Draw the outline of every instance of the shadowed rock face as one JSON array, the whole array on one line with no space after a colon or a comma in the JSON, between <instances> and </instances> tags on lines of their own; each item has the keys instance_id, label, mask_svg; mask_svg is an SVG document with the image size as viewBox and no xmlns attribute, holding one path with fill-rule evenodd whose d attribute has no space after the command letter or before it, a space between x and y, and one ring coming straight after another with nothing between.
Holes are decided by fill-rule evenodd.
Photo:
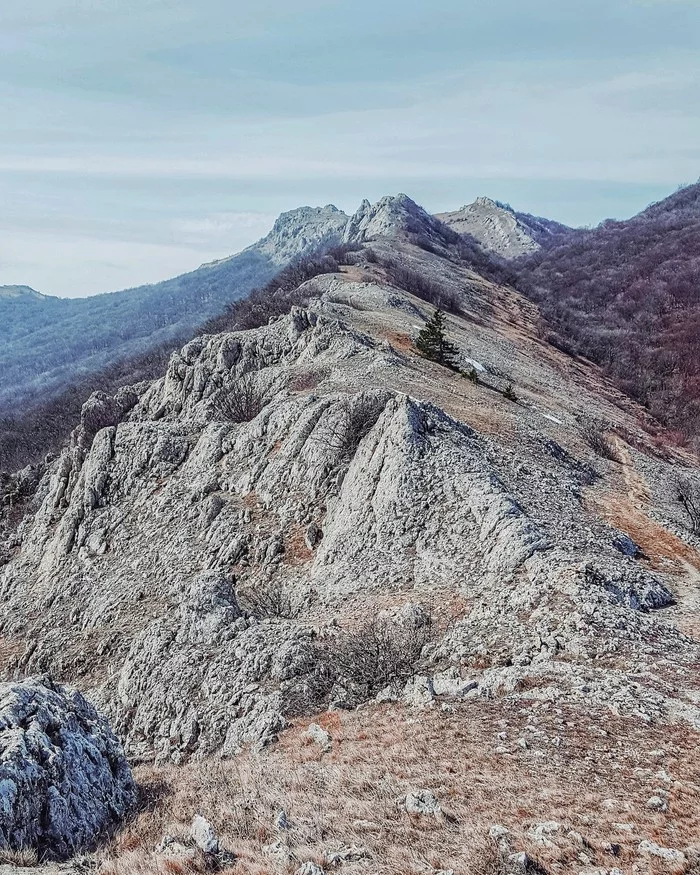
<instances>
[{"instance_id":1,"label":"shadowed rock face","mask_svg":"<svg viewBox=\"0 0 700 875\"><path fill-rule=\"evenodd\" d=\"M107 723L79 693L55 685L47 678L0 685L0 849L36 849L41 857L61 859L90 847L125 815L136 801L136 789L121 746Z\"/></svg>"}]
</instances>

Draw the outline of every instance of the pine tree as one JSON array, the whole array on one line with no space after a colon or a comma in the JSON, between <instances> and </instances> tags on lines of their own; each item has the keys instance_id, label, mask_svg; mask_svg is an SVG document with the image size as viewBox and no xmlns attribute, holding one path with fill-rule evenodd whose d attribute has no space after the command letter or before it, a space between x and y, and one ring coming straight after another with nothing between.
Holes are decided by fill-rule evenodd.
<instances>
[{"instance_id":1,"label":"pine tree","mask_svg":"<svg viewBox=\"0 0 700 875\"><path fill-rule=\"evenodd\" d=\"M455 360L458 354L457 347L447 340L445 332L445 315L438 307L419 333L416 342L416 347L423 356L444 366L452 368L456 366Z\"/></svg>"}]
</instances>

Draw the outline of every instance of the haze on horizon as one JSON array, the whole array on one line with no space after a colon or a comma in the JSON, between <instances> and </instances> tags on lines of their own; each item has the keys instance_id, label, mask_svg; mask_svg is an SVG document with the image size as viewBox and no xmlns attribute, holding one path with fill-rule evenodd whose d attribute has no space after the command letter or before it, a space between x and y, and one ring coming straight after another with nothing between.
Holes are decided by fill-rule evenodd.
<instances>
[{"instance_id":1,"label":"haze on horizon","mask_svg":"<svg viewBox=\"0 0 700 875\"><path fill-rule=\"evenodd\" d=\"M267 232L278 212L304 204L333 203L351 213L363 198L404 191L432 211L452 210L482 194L512 203L516 208L578 226L630 215L700 175L700 2L696 0L596 0L568 5L555 0L501 0L487 5L470 0L350 2L259 0L255 5L218 0L35 0L0 8L0 99L4 121L0 153L0 284L27 284L47 294L79 296L160 280L239 250Z\"/></svg>"}]
</instances>

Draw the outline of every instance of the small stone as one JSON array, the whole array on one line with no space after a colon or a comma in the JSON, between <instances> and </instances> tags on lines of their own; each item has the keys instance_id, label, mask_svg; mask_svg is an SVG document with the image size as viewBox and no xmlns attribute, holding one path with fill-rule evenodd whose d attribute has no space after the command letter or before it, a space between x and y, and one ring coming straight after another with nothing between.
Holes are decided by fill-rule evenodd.
<instances>
[{"instance_id":1,"label":"small stone","mask_svg":"<svg viewBox=\"0 0 700 875\"><path fill-rule=\"evenodd\" d=\"M548 847L555 847L554 843L551 841L550 837L555 835L561 831L561 825L557 822L551 821L541 823L532 825L528 831L528 835L538 844Z\"/></svg>"},{"instance_id":2,"label":"small stone","mask_svg":"<svg viewBox=\"0 0 700 875\"><path fill-rule=\"evenodd\" d=\"M403 804L406 811L410 814L414 814L439 817L442 813L442 809L439 803L433 794L428 790L423 789L407 793Z\"/></svg>"},{"instance_id":3,"label":"small stone","mask_svg":"<svg viewBox=\"0 0 700 875\"><path fill-rule=\"evenodd\" d=\"M526 852L519 852L508 855L507 860L508 871L509 875L528 875L532 868L532 861Z\"/></svg>"},{"instance_id":4,"label":"small stone","mask_svg":"<svg viewBox=\"0 0 700 875\"><path fill-rule=\"evenodd\" d=\"M305 736L310 739L319 746L324 753L332 751L332 739L329 733L316 723L310 724L305 733Z\"/></svg>"},{"instance_id":5,"label":"small stone","mask_svg":"<svg viewBox=\"0 0 700 875\"><path fill-rule=\"evenodd\" d=\"M423 676L419 675L412 678L407 682L402 694L402 700L407 704L413 707L420 708L424 708L430 706L434 701L435 695L431 678L427 676Z\"/></svg>"},{"instance_id":6,"label":"small stone","mask_svg":"<svg viewBox=\"0 0 700 875\"><path fill-rule=\"evenodd\" d=\"M648 799L646 803L646 807L652 810L663 812L667 811L668 806L665 800L658 795L654 795Z\"/></svg>"},{"instance_id":7,"label":"small stone","mask_svg":"<svg viewBox=\"0 0 700 875\"><path fill-rule=\"evenodd\" d=\"M286 813L284 810L280 810L277 815L275 823L278 830L286 830L290 829L290 824Z\"/></svg>"},{"instance_id":8,"label":"small stone","mask_svg":"<svg viewBox=\"0 0 700 875\"><path fill-rule=\"evenodd\" d=\"M316 864L310 861L306 861L299 866L295 871L295 875L325 875L324 870Z\"/></svg>"},{"instance_id":9,"label":"small stone","mask_svg":"<svg viewBox=\"0 0 700 875\"><path fill-rule=\"evenodd\" d=\"M512 851L512 834L507 828L501 825L492 825L489 830L489 836L496 844L501 852L504 853Z\"/></svg>"},{"instance_id":10,"label":"small stone","mask_svg":"<svg viewBox=\"0 0 700 875\"><path fill-rule=\"evenodd\" d=\"M674 863L681 863L685 862L685 856L683 852L677 849L663 847L649 840L643 840L638 847L638 852L644 854L648 854L659 858L667 862Z\"/></svg>"},{"instance_id":11,"label":"small stone","mask_svg":"<svg viewBox=\"0 0 700 875\"><path fill-rule=\"evenodd\" d=\"M203 852L209 854L214 854L218 853L219 847L218 839L212 826L205 818L200 815L196 815L193 820L190 831L190 836L195 845Z\"/></svg>"},{"instance_id":12,"label":"small stone","mask_svg":"<svg viewBox=\"0 0 700 875\"><path fill-rule=\"evenodd\" d=\"M346 863L359 862L365 859L369 856L368 851L364 848L356 846L346 846L328 854L326 858L327 865L335 867L342 865Z\"/></svg>"}]
</instances>

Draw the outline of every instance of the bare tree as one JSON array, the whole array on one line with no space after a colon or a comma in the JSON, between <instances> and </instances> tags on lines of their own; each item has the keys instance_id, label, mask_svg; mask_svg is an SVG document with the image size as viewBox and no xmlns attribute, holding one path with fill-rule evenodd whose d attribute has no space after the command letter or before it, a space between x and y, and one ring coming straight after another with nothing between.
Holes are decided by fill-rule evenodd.
<instances>
[{"instance_id":1,"label":"bare tree","mask_svg":"<svg viewBox=\"0 0 700 875\"><path fill-rule=\"evenodd\" d=\"M700 481L691 478L687 476L680 476L675 479L673 486L676 500L682 505L690 521L690 528L693 534L700 535Z\"/></svg>"},{"instance_id":2,"label":"bare tree","mask_svg":"<svg viewBox=\"0 0 700 875\"><path fill-rule=\"evenodd\" d=\"M601 457L612 461L619 462L619 456L608 434L608 426L605 422L595 419L586 419L580 426L582 436L594 452Z\"/></svg>"},{"instance_id":3,"label":"bare tree","mask_svg":"<svg viewBox=\"0 0 700 875\"><path fill-rule=\"evenodd\" d=\"M249 422L256 417L270 400L267 392L259 386L254 374L246 374L236 381L234 385L228 389L220 391L216 399L216 414L223 419L235 423Z\"/></svg>"}]
</instances>

